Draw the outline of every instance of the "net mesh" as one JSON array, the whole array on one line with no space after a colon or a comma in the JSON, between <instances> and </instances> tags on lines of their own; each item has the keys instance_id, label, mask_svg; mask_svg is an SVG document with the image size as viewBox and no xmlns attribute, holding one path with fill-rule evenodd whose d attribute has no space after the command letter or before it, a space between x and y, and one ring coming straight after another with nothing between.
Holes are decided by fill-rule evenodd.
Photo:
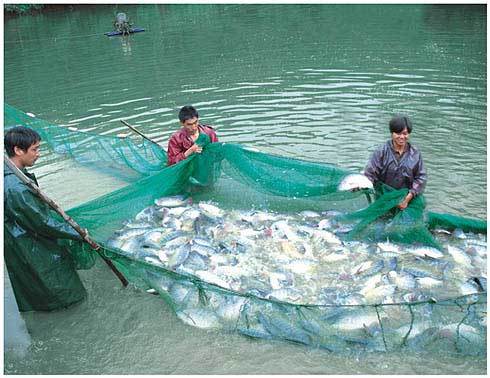
<instances>
[{"instance_id":1,"label":"net mesh","mask_svg":"<svg viewBox=\"0 0 490 378\"><path fill-rule=\"evenodd\" d=\"M67 211L103 247L101 253L112 261L131 283L143 289L155 289L183 322L197 327L219 329L258 338L279 339L339 351L361 350L386 351L407 348L418 350L445 350L456 353L473 354L486 354L486 289L467 295L398 303L373 303L358 305L325 305L285 302L244 291L236 291L204 280L190 273L177 272L160 264L154 264L111 246L109 241L116 231L159 198L179 194L191 197L194 202L211 200L223 209L260 209L289 214L307 210L316 211L337 210L337 221L352 226L342 237L345 243L356 240L371 241L388 241L442 248L429 230L444 228L450 231L460 229L466 232L486 233L486 222L452 215L426 212L423 196L417 197L406 211L397 211L396 206L407 191L386 189L366 208L366 196L370 191L339 191L339 185L350 172L334 166L275 156L248 149L238 144L214 143L207 146L200 155L195 155L171 167L166 167L166 155L164 150L145 140L104 136L68 129L27 115L8 105L4 105L4 129L18 125L29 126L38 131L46 144L54 153L64 155L78 162L129 180L127 186ZM83 260L83 254L79 250L76 254Z\"/></svg>"}]
</instances>

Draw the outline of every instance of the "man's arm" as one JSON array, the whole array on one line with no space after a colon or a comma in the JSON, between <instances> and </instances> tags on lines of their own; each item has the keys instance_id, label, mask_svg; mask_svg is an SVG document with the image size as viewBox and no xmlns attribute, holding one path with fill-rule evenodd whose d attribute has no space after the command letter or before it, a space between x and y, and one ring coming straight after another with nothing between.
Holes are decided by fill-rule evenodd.
<instances>
[{"instance_id":1,"label":"man's arm","mask_svg":"<svg viewBox=\"0 0 490 378\"><path fill-rule=\"evenodd\" d=\"M427 178L425 167L421 156L420 155L417 163L414 168L414 180L411 188L409 188L409 192L405 198L398 206L402 210L404 210L415 196L420 195L424 189L426 184Z\"/></svg>"},{"instance_id":2,"label":"man's arm","mask_svg":"<svg viewBox=\"0 0 490 378\"><path fill-rule=\"evenodd\" d=\"M34 234L38 234L46 238L61 239L65 239L82 240L81 236L67 223L56 220L52 215L47 204L43 202L33 193L27 187L23 191L8 191L6 194L6 204L12 213L16 221L20 226Z\"/></svg>"},{"instance_id":3,"label":"man's arm","mask_svg":"<svg viewBox=\"0 0 490 378\"><path fill-rule=\"evenodd\" d=\"M422 192L425 188L427 180L427 176L425 166L422 157L420 156L418 161L414 169L414 180L412 186L412 188L410 188L410 192L415 196L416 196L422 193Z\"/></svg>"},{"instance_id":4,"label":"man's arm","mask_svg":"<svg viewBox=\"0 0 490 378\"><path fill-rule=\"evenodd\" d=\"M172 136L169 141L168 145L167 156L167 165L173 165L186 158L185 151L183 147L179 141L173 136Z\"/></svg>"},{"instance_id":5,"label":"man's arm","mask_svg":"<svg viewBox=\"0 0 490 378\"><path fill-rule=\"evenodd\" d=\"M381 149L377 149L379 150L374 151L369 160L364 170L364 174L373 184L373 185L377 183L379 180L379 176L381 171L382 159L382 153Z\"/></svg>"}]
</instances>

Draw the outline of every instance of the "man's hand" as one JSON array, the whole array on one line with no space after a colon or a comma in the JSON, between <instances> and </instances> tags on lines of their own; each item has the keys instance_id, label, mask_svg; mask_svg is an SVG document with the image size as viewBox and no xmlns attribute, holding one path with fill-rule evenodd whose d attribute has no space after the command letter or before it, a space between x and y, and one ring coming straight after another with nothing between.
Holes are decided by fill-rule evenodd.
<instances>
[{"instance_id":1,"label":"man's hand","mask_svg":"<svg viewBox=\"0 0 490 378\"><path fill-rule=\"evenodd\" d=\"M187 157L193 154L194 153L201 153L202 151L202 147L196 144L194 144L183 154Z\"/></svg>"},{"instance_id":2,"label":"man's hand","mask_svg":"<svg viewBox=\"0 0 490 378\"><path fill-rule=\"evenodd\" d=\"M413 198L413 195L410 191L408 194L400 204L398 204L398 208L401 210L402 210L406 209L409 203Z\"/></svg>"}]
</instances>

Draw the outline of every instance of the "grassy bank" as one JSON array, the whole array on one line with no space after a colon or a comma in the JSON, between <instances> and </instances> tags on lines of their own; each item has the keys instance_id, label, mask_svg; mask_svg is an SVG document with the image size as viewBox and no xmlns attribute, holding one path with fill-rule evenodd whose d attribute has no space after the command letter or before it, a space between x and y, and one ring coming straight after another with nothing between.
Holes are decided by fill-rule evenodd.
<instances>
[{"instance_id":1,"label":"grassy bank","mask_svg":"<svg viewBox=\"0 0 490 378\"><path fill-rule=\"evenodd\" d=\"M8 13L12 15L17 15L26 14L38 11L42 9L45 5L41 4L4 4L4 9L5 13Z\"/></svg>"}]
</instances>

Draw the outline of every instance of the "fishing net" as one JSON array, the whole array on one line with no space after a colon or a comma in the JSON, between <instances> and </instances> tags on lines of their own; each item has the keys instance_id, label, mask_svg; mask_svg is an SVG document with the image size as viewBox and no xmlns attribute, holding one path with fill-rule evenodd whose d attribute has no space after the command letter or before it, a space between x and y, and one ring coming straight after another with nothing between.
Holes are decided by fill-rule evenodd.
<instances>
[{"instance_id":1,"label":"fishing net","mask_svg":"<svg viewBox=\"0 0 490 378\"><path fill-rule=\"evenodd\" d=\"M355 275L365 273L370 279L395 268L401 273L410 272L421 281L434 279L429 274L452 276L462 271L456 260L465 258L451 250L454 262L442 264L435 259L430 261L430 269L415 268L385 245L395 243L429 249L417 249L419 263L441 250L447 255L446 246L456 230L472 240L473 263L486 257L486 237L486 222L452 215L426 212L423 196L418 196L404 212L396 208L407 191L384 188L369 205L366 196L373 194L371 190L347 191L339 190L344 179L354 173L335 166L270 155L237 144L213 143L206 146L202 153L167 168L165 151L139 138L104 136L68 129L27 115L6 104L4 110L5 129L17 125L29 126L37 130L46 144L54 153L62 154L81 163L128 179L127 186L67 211L103 247L101 253L112 261L131 283L145 290L153 289L170 305L181 320L193 326L237 332L250 337L286 340L336 351L366 350L385 351L407 348L418 350L444 350L455 353L486 354L486 284L481 276L486 277L486 267L473 268L469 262L463 272L474 274L473 290L448 291L446 297L426 295L387 302L372 294L369 301L349 302L350 295L332 283L335 300L328 304L302 301L301 297L289 302L266 294L264 290L241 290L174 267L154 257L129 253L113 244L115 234L146 214L145 209L155 207L155 202L164 197L182 195L190 204L212 203L224 212L261 212L288 219L301 216L308 224L308 211L324 215L329 218L327 223L335 225L335 233L321 230L325 249L332 248L330 256L350 253L349 258L355 259L360 248L371 243L376 249L362 252L373 259L356 268ZM292 243L288 228L283 228L285 235L281 245L285 253L299 253L290 245L301 243L301 237ZM227 254L247 254L236 243ZM430 230L446 230L442 239ZM260 245L262 237L257 237L250 243ZM397 289L392 285L385 285L395 294ZM195 217L189 230L196 230ZM306 277L302 285L309 284Z\"/></svg>"}]
</instances>

